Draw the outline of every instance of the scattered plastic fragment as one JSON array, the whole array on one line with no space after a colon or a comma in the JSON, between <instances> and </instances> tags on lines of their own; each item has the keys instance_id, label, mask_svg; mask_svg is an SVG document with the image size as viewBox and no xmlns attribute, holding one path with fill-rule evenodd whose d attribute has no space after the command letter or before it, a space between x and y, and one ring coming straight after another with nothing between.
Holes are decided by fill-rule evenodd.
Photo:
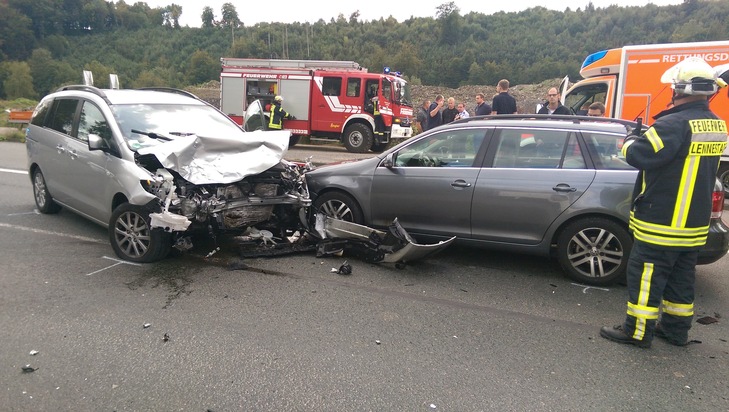
<instances>
[{"instance_id":1,"label":"scattered plastic fragment","mask_svg":"<svg viewBox=\"0 0 729 412\"><path fill-rule=\"evenodd\" d=\"M378 345L382 344L381 343L381 341L379 340L375 340L375 343Z\"/></svg>"},{"instance_id":2,"label":"scattered plastic fragment","mask_svg":"<svg viewBox=\"0 0 729 412\"><path fill-rule=\"evenodd\" d=\"M434 404L431 404L429 405L431 409L435 409L438 407Z\"/></svg>"},{"instance_id":3,"label":"scattered plastic fragment","mask_svg":"<svg viewBox=\"0 0 729 412\"><path fill-rule=\"evenodd\" d=\"M165 342L168 342L170 339L168 332L167 334L166 332L163 336L162 340Z\"/></svg>"},{"instance_id":4,"label":"scattered plastic fragment","mask_svg":"<svg viewBox=\"0 0 729 412\"><path fill-rule=\"evenodd\" d=\"M144 325L143 323L143 328L146 329L150 327L152 325L149 323L145 323Z\"/></svg>"},{"instance_id":5,"label":"scattered plastic fragment","mask_svg":"<svg viewBox=\"0 0 729 412\"><path fill-rule=\"evenodd\" d=\"M217 247L214 249L205 256L205 258L209 258L219 251L220 251L220 247Z\"/></svg>"},{"instance_id":6,"label":"scattered plastic fragment","mask_svg":"<svg viewBox=\"0 0 729 412\"><path fill-rule=\"evenodd\" d=\"M350 264L348 264L348 261L343 261L345 262L341 265L337 271L338 274L343 275L350 275L352 272L352 268Z\"/></svg>"},{"instance_id":7,"label":"scattered plastic fragment","mask_svg":"<svg viewBox=\"0 0 729 412\"><path fill-rule=\"evenodd\" d=\"M30 356L33 356L39 353L39 351L35 350L31 350L29 353Z\"/></svg>"},{"instance_id":8,"label":"scattered plastic fragment","mask_svg":"<svg viewBox=\"0 0 729 412\"><path fill-rule=\"evenodd\" d=\"M30 373L33 372L39 368L37 368L32 367L30 364L24 365L26 366L21 367L22 371L26 373Z\"/></svg>"},{"instance_id":9,"label":"scattered plastic fragment","mask_svg":"<svg viewBox=\"0 0 729 412\"><path fill-rule=\"evenodd\" d=\"M708 316L706 316L699 319L697 319L697 323L699 323L705 325L712 324L718 322L718 321L716 318Z\"/></svg>"}]
</instances>

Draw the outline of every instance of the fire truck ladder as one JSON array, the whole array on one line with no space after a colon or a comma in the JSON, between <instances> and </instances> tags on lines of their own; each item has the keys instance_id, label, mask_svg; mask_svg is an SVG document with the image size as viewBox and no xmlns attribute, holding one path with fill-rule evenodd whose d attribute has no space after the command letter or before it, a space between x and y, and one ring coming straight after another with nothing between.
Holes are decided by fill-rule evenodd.
<instances>
[{"instance_id":1,"label":"fire truck ladder","mask_svg":"<svg viewBox=\"0 0 729 412\"><path fill-rule=\"evenodd\" d=\"M366 72L367 70L354 61L337 61L315 60L290 60L268 59L223 58L220 59L222 66L235 67L262 68L289 69L327 70L356 70Z\"/></svg>"}]
</instances>

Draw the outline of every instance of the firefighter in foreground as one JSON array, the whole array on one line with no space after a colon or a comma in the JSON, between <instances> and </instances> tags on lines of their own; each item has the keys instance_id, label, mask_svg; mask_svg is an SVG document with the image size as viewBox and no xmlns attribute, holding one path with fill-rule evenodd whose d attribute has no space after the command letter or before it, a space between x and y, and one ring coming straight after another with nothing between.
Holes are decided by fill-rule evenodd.
<instances>
[{"instance_id":1,"label":"firefighter in foreground","mask_svg":"<svg viewBox=\"0 0 729 412\"><path fill-rule=\"evenodd\" d=\"M274 101L270 107L269 125L269 129L282 130L282 121L285 119L295 120L295 117L286 112L282 107L283 97L278 95L274 97Z\"/></svg>"},{"instance_id":2,"label":"firefighter in foreground","mask_svg":"<svg viewBox=\"0 0 729 412\"><path fill-rule=\"evenodd\" d=\"M655 115L655 123L642 135L629 134L622 149L628 163L639 169L633 196L630 225L635 241L627 265L627 287L629 296L626 319L622 325L602 328L599 335L611 341L649 348L654 335L674 345L683 346L688 345L688 335L694 312L695 267L699 249L706 243L712 206L712 195L720 156L727 144L727 124L709 110L708 100L725 82L717 78L712 67L700 58L691 57L679 63L664 73L660 81L672 84L674 107Z\"/></svg>"}]
</instances>

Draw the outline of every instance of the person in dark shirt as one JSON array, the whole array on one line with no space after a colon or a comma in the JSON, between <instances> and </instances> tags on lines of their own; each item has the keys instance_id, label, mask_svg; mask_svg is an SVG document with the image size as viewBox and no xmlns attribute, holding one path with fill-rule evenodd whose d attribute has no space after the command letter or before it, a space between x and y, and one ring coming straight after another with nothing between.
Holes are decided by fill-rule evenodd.
<instances>
[{"instance_id":1,"label":"person in dark shirt","mask_svg":"<svg viewBox=\"0 0 729 412\"><path fill-rule=\"evenodd\" d=\"M451 123L450 122L454 121L458 112L456 108L455 100L452 96L447 99L447 106L442 112L443 124Z\"/></svg>"},{"instance_id":2,"label":"person in dark shirt","mask_svg":"<svg viewBox=\"0 0 729 412\"><path fill-rule=\"evenodd\" d=\"M509 81L506 79L501 79L497 85L497 90L498 94L493 98L491 114L517 114L517 106L515 98L508 93L510 85Z\"/></svg>"},{"instance_id":3,"label":"person in dark shirt","mask_svg":"<svg viewBox=\"0 0 729 412\"><path fill-rule=\"evenodd\" d=\"M547 97L547 104L540 109L537 114L547 114L568 115L572 115L571 111L567 107L562 105L560 99L560 95L557 89L553 87L548 90Z\"/></svg>"},{"instance_id":4,"label":"person in dark shirt","mask_svg":"<svg viewBox=\"0 0 729 412\"><path fill-rule=\"evenodd\" d=\"M491 106L485 102L484 95L483 93L478 93L475 98L476 100L476 106L474 112L474 116L486 115L490 115L492 111Z\"/></svg>"},{"instance_id":5,"label":"person in dark shirt","mask_svg":"<svg viewBox=\"0 0 729 412\"><path fill-rule=\"evenodd\" d=\"M428 130L439 126L443 124L443 121L441 109L443 106L444 99L443 95L437 95L436 100L429 106Z\"/></svg>"},{"instance_id":6,"label":"person in dark shirt","mask_svg":"<svg viewBox=\"0 0 729 412\"><path fill-rule=\"evenodd\" d=\"M429 108L431 104L431 101L427 99L423 101L423 105L417 113L416 122L420 129L421 133L427 130Z\"/></svg>"}]
</instances>

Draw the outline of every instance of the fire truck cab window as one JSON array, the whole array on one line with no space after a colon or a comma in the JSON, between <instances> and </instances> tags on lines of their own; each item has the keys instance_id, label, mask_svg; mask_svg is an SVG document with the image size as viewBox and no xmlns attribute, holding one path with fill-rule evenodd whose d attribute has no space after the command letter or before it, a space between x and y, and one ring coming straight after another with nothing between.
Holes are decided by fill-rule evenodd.
<instances>
[{"instance_id":1,"label":"fire truck cab window","mask_svg":"<svg viewBox=\"0 0 729 412\"><path fill-rule=\"evenodd\" d=\"M347 82L347 91L346 95L349 97L359 97L360 95L360 89L362 80L359 78L349 78Z\"/></svg>"},{"instance_id":2,"label":"fire truck cab window","mask_svg":"<svg viewBox=\"0 0 729 412\"><path fill-rule=\"evenodd\" d=\"M342 77L323 77L322 88L323 95L328 96L340 96L341 92L342 84Z\"/></svg>"},{"instance_id":3,"label":"fire truck cab window","mask_svg":"<svg viewBox=\"0 0 729 412\"><path fill-rule=\"evenodd\" d=\"M390 81L386 79L383 79L382 84L382 95L384 99L389 101L393 99L391 97L392 95L392 85Z\"/></svg>"}]
</instances>

